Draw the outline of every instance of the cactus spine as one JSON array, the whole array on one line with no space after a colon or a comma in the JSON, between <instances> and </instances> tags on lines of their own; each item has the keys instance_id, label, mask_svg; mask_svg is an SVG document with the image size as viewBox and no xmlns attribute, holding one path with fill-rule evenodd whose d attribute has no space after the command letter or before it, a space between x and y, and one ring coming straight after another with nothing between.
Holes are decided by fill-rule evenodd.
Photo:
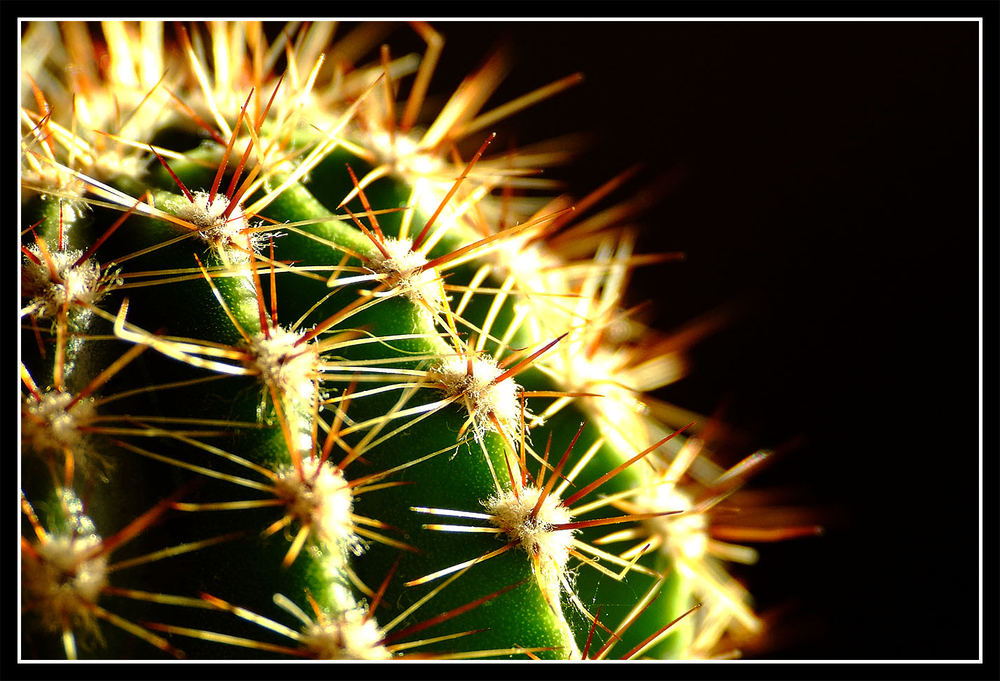
<instances>
[{"instance_id":1,"label":"cactus spine","mask_svg":"<svg viewBox=\"0 0 1000 681\"><path fill-rule=\"evenodd\" d=\"M428 45L424 55L394 56L386 46L370 64L363 57L382 40L383 25L363 26L336 42L333 24L290 25L277 32L256 23L213 22L168 30L155 22L82 24L31 23L22 38L22 588L24 657L301 657L317 659L690 657L708 655L727 629L759 629L744 591L721 567L720 557L752 561L754 552L709 538L706 510L734 489L762 455L726 472L713 463L686 415L642 395L682 372L683 360L621 309L624 281L637 263L631 233L603 217L581 218L621 182L619 177L575 205L563 196L543 203L514 190L546 188L529 170L557 159L559 150L491 155L489 127L506 114L573 84L575 75L490 112L479 113L502 76L506 61L496 54L466 79L434 117L422 106L443 39L425 23L412 26Z\"/></svg>"}]
</instances>

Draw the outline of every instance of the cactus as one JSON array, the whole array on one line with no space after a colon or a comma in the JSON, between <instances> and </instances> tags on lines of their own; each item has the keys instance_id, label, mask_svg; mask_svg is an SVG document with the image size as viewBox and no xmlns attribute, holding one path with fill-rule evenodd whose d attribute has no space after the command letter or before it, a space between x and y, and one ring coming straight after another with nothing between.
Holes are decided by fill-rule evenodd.
<instances>
[{"instance_id":1,"label":"cactus","mask_svg":"<svg viewBox=\"0 0 1000 681\"><path fill-rule=\"evenodd\" d=\"M560 144L494 153L490 128L503 117L573 85L573 75L482 114L507 65L503 53L491 55L431 117L425 99L444 39L426 23L411 26L427 44L423 55L397 55L381 44L387 25L363 25L335 41L333 24L210 23L167 30L157 22L35 23L22 35L21 542L22 655L27 658L231 658L392 659L705 657L728 630L760 630L746 591L723 569L723 560L753 561L754 551L710 537L710 510L767 457L762 451L727 470L712 462L698 418L643 394L671 381L683 370L682 345L636 322L622 304L630 269L664 257L634 255L634 234L597 207L628 178L624 173L575 203L534 175L537 168L562 160Z\"/></svg>"}]
</instances>

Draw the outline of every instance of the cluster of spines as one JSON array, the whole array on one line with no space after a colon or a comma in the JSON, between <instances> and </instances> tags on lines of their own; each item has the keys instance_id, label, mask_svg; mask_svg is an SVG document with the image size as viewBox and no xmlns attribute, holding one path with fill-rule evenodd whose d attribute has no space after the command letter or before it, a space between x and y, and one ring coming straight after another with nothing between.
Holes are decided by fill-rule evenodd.
<instances>
[{"instance_id":1,"label":"cluster of spines","mask_svg":"<svg viewBox=\"0 0 1000 681\"><path fill-rule=\"evenodd\" d=\"M169 498L118 531L109 549L63 550L24 500L36 542L22 540L27 572L40 560L61 564L59 601L25 579L28 610L57 602L60 616L41 615L72 657L78 625L96 616L171 654L179 649L152 631L255 650L327 657L385 658L415 646L398 640L515 592L537 589L539 606L555 614L555 631L540 645L512 639L501 648L460 645L452 655L605 656L648 607L655 589L611 631L578 595L568 557L612 580L682 570L709 613L694 653L708 649L734 615L751 629L758 625L729 579L704 569L705 546L657 566L647 559L661 546L676 551L678 529L705 538L704 519L675 487L694 464L723 481L713 504L733 490L751 466L715 470L678 424L635 446L659 427L636 415L637 393L671 379L683 342L644 358L651 346L633 343L625 354L608 349L607 337L628 318L618 306L628 271L645 260L599 215L574 229L596 241L596 257L567 263L547 246L567 234L571 213L558 204L515 219L503 212L491 223L491 190L529 184L520 169L480 161L492 136L465 162L451 144L517 109L574 83L576 75L477 117L504 68L497 55L463 83L421 137L413 128L442 42L427 25L415 25L430 46L423 60L392 60L385 47L376 66L346 74L337 69L320 90L326 26L292 27L268 46L259 27L210 26L211 59L198 31L179 30L180 50L195 81L186 88L164 65L157 30L108 22L103 28L111 58L107 73L76 72L85 93L67 126L46 93L61 94L41 64L29 70L36 108L24 108L25 189L42 195L43 219L25 231L34 244L23 248L30 297L23 311L54 388L44 391L24 363L26 434L25 449L38 455L56 491L119 482L122 470L77 472L77 459L100 459L108 446L133 467L140 459L260 494L248 499ZM72 574L93 575L97 560L175 514L257 513L278 507L283 514L257 531L289 537L276 562L285 570L306 563L303 594L316 615L311 618L285 596L274 596L305 627L296 631L214 594L171 594L118 587L99 575L76 587ZM192 369L179 379L102 396L97 406L139 395L161 400L216 386L226 376L249 378L231 393L252 404L235 417L97 412L89 399L148 349ZM449 508L423 498L384 515L355 508L392 490L425 492L416 474L429 459L456 461L474 460L494 493L478 498L481 508ZM298 647L145 619L141 627L98 606L100 593L225 613L295 640ZM507 542L476 557L437 560L440 569L413 574L408 558L423 553L422 542L385 518L424 514L479 518L485 526L426 524L427 531L496 536ZM212 320L192 322L184 336L130 322L129 294L179 288L188 296L176 309L213 308ZM529 443L544 422L581 416L603 425L572 469L563 473L582 427L555 465ZM460 575L517 548L529 557L488 594L441 601ZM211 140L187 155L151 143L161 118L153 100L174 101L174 117L205 131ZM209 562L208 551L238 540L230 531L151 551L125 563L144 566L168 559ZM376 611L390 592L399 603L399 567L411 571L402 591L450 576L381 628ZM323 205L312 194L343 150L364 173L344 168L351 185ZM434 428L456 424L431 446L390 463L368 461L427 429L433 415ZM136 245L97 266L90 259L129 220L144 219ZM367 545L373 553L402 552L372 587L350 559ZM106 544L85 514L62 501L53 516L74 519L69 544ZM94 237L85 254L68 248L88 217L79 206L120 215ZM92 346L112 337L131 346L94 371L78 346L81 338ZM134 107L126 119L100 115L102 78ZM394 186L410 171L404 212L371 196L383 184ZM400 77L413 68L417 77L397 122L394 90ZM626 656L642 653L669 633L675 618L660 624ZM79 25L62 26L70 54L88 51ZM576 532L625 522L631 529L583 541ZM417 642L449 651L469 630ZM598 546L638 536L641 545L616 555ZM157 257L199 239L189 262ZM173 265L146 272L126 264L149 256ZM580 214L618 185L619 178L576 205ZM156 189L135 191L158 167L169 178ZM85 382L72 397L63 377L75 366ZM723 597L713 600L698 582L708 574ZM564 600L585 625L571 627L562 613ZM587 516L609 504L625 513L619 517ZM346 480L345 468L364 464L371 471ZM599 628L609 637L595 655L591 643ZM145 60L151 50L164 71L154 76ZM448 604L420 624L429 602ZM657 493L664 485L674 491L669 509ZM639 464L664 471L662 478L636 472ZM105 297L119 306L107 312L97 304ZM283 50L286 70L271 77ZM157 312L146 311L142 323L158 323ZM587 497L608 482L616 491ZM98 439L94 454L77 442ZM528 398L548 405L531 413ZM44 26L25 40L53 34ZM379 217L398 225L387 235ZM323 256L306 262L307 246ZM529 481L529 455L539 468ZM666 611L686 612L686 600ZM45 324L55 331L47 349Z\"/></svg>"}]
</instances>

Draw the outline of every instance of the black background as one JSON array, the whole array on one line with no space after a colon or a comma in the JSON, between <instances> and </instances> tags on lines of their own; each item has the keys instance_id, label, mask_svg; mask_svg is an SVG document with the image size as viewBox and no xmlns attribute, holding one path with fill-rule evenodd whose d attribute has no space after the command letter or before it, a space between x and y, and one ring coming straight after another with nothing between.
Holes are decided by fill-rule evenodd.
<instances>
[{"instance_id":1,"label":"black background","mask_svg":"<svg viewBox=\"0 0 1000 681\"><path fill-rule=\"evenodd\" d=\"M759 565L742 571L763 612L784 605L786 616L768 647L755 653L766 658L949 660L979 658L979 263L979 25L975 22L559 22L547 23L434 24L446 37L445 52L431 89L454 87L502 35L513 44L517 64L488 107L578 70L585 83L501 125L526 143L575 130L597 132L590 149L578 163L548 171L582 193L638 161L648 168L635 187L665 171L680 179L645 220L644 248L686 252L686 261L639 270L633 278L634 302L653 297L655 324L665 331L728 303L740 311L728 326L694 349L692 374L658 396L709 415L717 409L745 435L737 459L760 447L799 444L752 483L761 487L794 485L814 505L837 509L824 537L762 545Z\"/></svg>"}]
</instances>

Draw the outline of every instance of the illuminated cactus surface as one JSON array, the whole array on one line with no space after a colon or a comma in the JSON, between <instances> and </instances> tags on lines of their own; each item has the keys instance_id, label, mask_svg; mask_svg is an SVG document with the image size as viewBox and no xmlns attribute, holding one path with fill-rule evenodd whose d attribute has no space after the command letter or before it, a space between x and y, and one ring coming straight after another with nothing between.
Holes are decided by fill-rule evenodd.
<instances>
[{"instance_id":1,"label":"illuminated cactus surface","mask_svg":"<svg viewBox=\"0 0 1000 681\"><path fill-rule=\"evenodd\" d=\"M757 453L728 471L712 462L699 434L703 422L643 394L681 376L683 344L642 327L623 307L624 283L632 267L664 258L633 254L634 233L602 207L627 178L620 176L578 199L556 194L536 172L565 158L559 142L516 151L489 147L501 119L576 83L572 75L499 107L483 110L508 66L502 53L487 57L433 113L425 101L444 40L430 25L406 25L427 43L423 54L396 55L384 42L389 25L200 23L33 23L22 30L21 545L22 657L27 658L585 659L710 657L727 631L760 629L743 588L723 570L723 560L753 561L754 550L712 538L709 509L734 491L765 454Z\"/></svg>"}]
</instances>

